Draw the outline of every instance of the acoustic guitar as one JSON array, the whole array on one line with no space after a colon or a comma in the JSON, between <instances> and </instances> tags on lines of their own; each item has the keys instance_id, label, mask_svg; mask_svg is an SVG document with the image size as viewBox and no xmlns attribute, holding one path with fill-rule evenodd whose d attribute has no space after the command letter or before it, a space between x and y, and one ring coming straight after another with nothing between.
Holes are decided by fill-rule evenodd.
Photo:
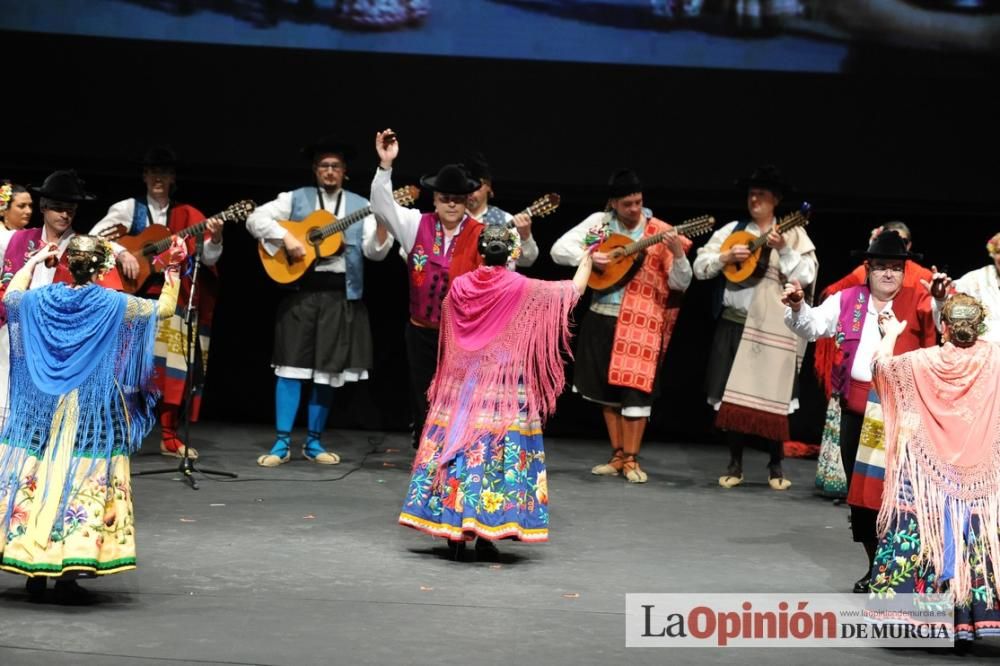
<instances>
[{"instance_id":1,"label":"acoustic guitar","mask_svg":"<svg viewBox=\"0 0 1000 666\"><path fill-rule=\"evenodd\" d=\"M344 241L343 232L352 225L362 220L373 212L371 206L367 205L339 219L326 210L316 210L301 221L282 220L277 223L307 247L306 255L300 259L291 259L283 247L273 255L269 254L262 243L258 243L258 251L264 270L271 279L282 284L288 284L300 279L317 260L334 256L342 250ZM393 191L394 200L401 206L409 206L419 197L420 189L410 184Z\"/></svg>"},{"instance_id":2,"label":"acoustic guitar","mask_svg":"<svg viewBox=\"0 0 1000 666\"><path fill-rule=\"evenodd\" d=\"M767 236L757 236L745 230L733 232L722 244L720 252L724 252L736 245L746 245L751 253L745 261L727 264L723 268L723 274L730 282L740 283L754 276L758 277L762 276L767 267L767 258L762 262L761 257L767 242ZM808 225L811 206L808 202L803 202L801 209L782 218L777 225L776 229L779 233L783 233L795 227Z\"/></svg>"},{"instance_id":3,"label":"acoustic guitar","mask_svg":"<svg viewBox=\"0 0 1000 666\"><path fill-rule=\"evenodd\" d=\"M608 293L625 285L631 280L641 267L645 258L645 249L664 240L667 232L662 232L634 241L625 234L612 234L599 245L597 251L608 253L610 261L606 267L593 266L587 286L598 293ZM678 234L690 238L710 232L715 224L715 219L707 214L686 221L673 228Z\"/></svg>"},{"instance_id":4,"label":"acoustic guitar","mask_svg":"<svg viewBox=\"0 0 1000 666\"><path fill-rule=\"evenodd\" d=\"M141 290L153 275L163 271L152 263L154 258L169 248L175 236L183 239L201 234L205 231L209 219L218 219L224 222L244 222L249 214L255 209L256 205L252 200L242 200L201 222L186 228L174 235L167 226L153 223L137 235L129 235L121 224L104 231L101 235L108 240L113 240L123 247L137 259L139 267L136 279L128 279L122 271L118 270L122 285L122 291L133 294Z\"/></svg>"}]
</instances>

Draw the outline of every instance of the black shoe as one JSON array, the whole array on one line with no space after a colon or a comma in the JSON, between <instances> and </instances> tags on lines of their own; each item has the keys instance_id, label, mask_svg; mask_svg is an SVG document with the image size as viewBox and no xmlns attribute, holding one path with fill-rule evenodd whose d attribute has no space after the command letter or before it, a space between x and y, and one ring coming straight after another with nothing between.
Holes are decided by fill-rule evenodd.
<instances>
[{"instance_id":1,"label":"black shoe","mask_svg":"<svg viewBox=\"0 0 1000 666\"><path fill-rule=\"evenodd\" d=\"M863 577L859 579L854 583L853 590L854 593L868 593L871 581L871 575L869 571Z\"/></svg>"},{"instance_id":2,"label":"black shoe","mask_svg":"<svg viewBox=\"0 0 1000 666\"><path fill-rule=\"evenodd\" d=\"M26 590L30 598L34 599L38 599L45 595L47 584L47 577L43 576L35 576L33 577L28 577L26 581Z\"/></svg>"},{"instance_id":3,"label":"black shoe","mask_svg":"<svg viewBox=\"0 0 1000 666\"><path fill-rule=\"evenodd\" d=\"M466 545L465 540L454 540L448 539L449 559L453 561L461 561L463 552L464 552Z\"/></svg>"},{"instance_id":4,"label":"black shoe","mask_svg":"<svg viewBox=\"0 0 1000 666\"><path fill-rule=\"evenodd\" d=\"M494 543L480 536L477 539L475 545L475 552L477 561L498 562L500 555L500 551Z\"/></svg>"},{"instance_id":5,"label":"black shoe","mask_svg":"<svg viewBox=\"0 0 1000 666\"><path fill-rule=\"evenodd\" d=\"M420 442L420 433L414 430L415 431L411 431L411 444L413 449L416 450L419 448Z\"/></svg>"},{"instance_id":6,"label":"black shoe","mask_svg":"<svg viewBox=\"0 0 1000 666\"><path fill-rule=\"evenodd\" d=\"M68 605L89 605L95 603L96 599L92 593L82 587L74 580L58 580L54 586L54 590L57 603Z\"/></svg>"}]
</instances>

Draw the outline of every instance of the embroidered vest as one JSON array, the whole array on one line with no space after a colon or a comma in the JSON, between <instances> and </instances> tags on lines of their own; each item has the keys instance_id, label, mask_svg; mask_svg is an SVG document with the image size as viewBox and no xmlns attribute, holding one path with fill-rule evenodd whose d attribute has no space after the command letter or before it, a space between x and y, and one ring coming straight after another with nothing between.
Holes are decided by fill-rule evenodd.
<instances>
[{"instance_id":1,"label":"embroidered vest","mask_svg":"<svg viewBox=\"0 0 1000 666\"><path fill-rule=\"evenodd\" d=\"M363 241L363 221L359 221L344 231L344 247L343 254L346 264L346 295L348 300L360 300L363 294L364 270L362 245ZM310 186L297 189L292 194L292 206L290 221L301 221L319 209L316 186ZM367 206L369 202L362 197L347 190L342 190L346 199L344 213L349 214Z\"/></svg>"},{"instance_id":2,"label":"embroidered vest","mask_svg":"<svg viewBox=\"0 0 1000 666\"><path fill-rule=\"evenodd\" d=\"M834 339L837 349L834 366L831 373L831 386L834 393L844 395L850 380L851 372L867 316L868 304L870 292L867 286L862 285L849 288L841 292L840 299L841 310Z\"/></svg>"},{"instance_id":3,"label":"embroidered vest","mask_svg":"<svg viewBox=\"0 0 1000 666\"><path fill-rule=\"evenodd\" d=\"M12 235L3 258L3 268L0 277L0 326L6 325L8 317L6 309L2 303L2 298L15 274L26 264L28 258L37 251L41 245L42 227L18 230Z\"/></svg>"},{"instance_id":4,"label":"embroidered vest","mask_svg":"<svg viewBox=\"0 0 1000 666\"><path fill-rule=\"evenodd\" d=\"M410 288L410 316L416 321L429 326L436 326L440 323L441 305L450 285L449 269L460 236L469 233L471 218L466 218L459 233L453 237L446 252L443 247L444 243L443 230L439 231L438 219L436 213L426 213L420 218L414 245L407 259Z\"/></svg>"},{"instance_id":5,"label":"embroidered vest","mask_svg":"<svg viewBox=\"0 0 1000 666\"><path fill-rule=\"evenodd\" d=\"M841 311L834 340L837 347L831 378L831 391L844 395L849 385L853 365L866 319L870 291L866 284L845 289L841 293ZM936 333L930 313L929 296L923 288L902 287L893 300L891 308L896 320L907 321L907 327L899 336L893 351L895 355L936 344Z\"/></svg>"}]
</instances>

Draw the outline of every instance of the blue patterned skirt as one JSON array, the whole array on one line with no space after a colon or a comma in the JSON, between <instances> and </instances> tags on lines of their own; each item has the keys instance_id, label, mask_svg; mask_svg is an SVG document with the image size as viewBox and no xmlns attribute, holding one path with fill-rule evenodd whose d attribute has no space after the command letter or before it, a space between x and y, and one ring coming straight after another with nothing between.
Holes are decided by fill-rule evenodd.
<instances>
[{"instance_id":1,"label":"blue patterned skirt","mask_svg":"<svg viewBox=\"0 0 1000 666\"><path fill-rule=\"evenodd\" d=\"M530 542L539 542L548 540L548 493L541 428L537 420L524 419L508 430L500 441L491 444L491 437L485 436L460 452L450 464L442 480L438 478L438 463L447 430L443 424L434 421L425 427L399 522L431 535L457 540L470 540L478 536L493 540L508 538Z\"/></svg>"}]
</instances>

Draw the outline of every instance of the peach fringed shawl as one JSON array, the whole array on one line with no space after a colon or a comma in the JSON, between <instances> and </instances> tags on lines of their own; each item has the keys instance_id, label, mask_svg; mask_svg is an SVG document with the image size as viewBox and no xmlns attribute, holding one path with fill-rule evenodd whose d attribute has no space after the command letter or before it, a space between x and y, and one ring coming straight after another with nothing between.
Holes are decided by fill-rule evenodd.
<instances>
[{"instance_id":1,"label":"peach fringed shawl","mask_svg":"<svg viewBox=\"0 0 1000 666\"><path fill-rule=\"evenodd\" d=\"M509 428L518 422L522 410L543 420L554 411L556 400L564 387L565 379L562 353L569 355L569 316L580 295L571 280L554 282L530 279L501 267L481 267L456 279L442 305L441 335L438 354L438 369L429 391L430 408L426 423L447 424L439 471L443 472L460 451L487 436L492 442L502 440Z\"/></svg>"},{"instance_id":2,"label":"peach fringed shawl","mask_svg":"<svg viewBox=\"0 0 1000 666\"><path fill-rule=\"evenodd\" d=\"M966 604L971 600L970 540L965 533L971 528L970 515L979 515L979 527L975 539L993 565L1000 563L1000 351L1000 346L980 340L971 347L962 349L948 343L940 347L922 349L874 363L874 385L881 398L885 424L886 460L886 485L878 522L879 532L884 535L898 514L906 509L915 513L921 536L921 558L932 565L939 575L949 569L950 551L954 547L954 574L950 584L956 605ZM996 590L987 584L987 606L996 604Z\"/></svg>"}]
</instances>

